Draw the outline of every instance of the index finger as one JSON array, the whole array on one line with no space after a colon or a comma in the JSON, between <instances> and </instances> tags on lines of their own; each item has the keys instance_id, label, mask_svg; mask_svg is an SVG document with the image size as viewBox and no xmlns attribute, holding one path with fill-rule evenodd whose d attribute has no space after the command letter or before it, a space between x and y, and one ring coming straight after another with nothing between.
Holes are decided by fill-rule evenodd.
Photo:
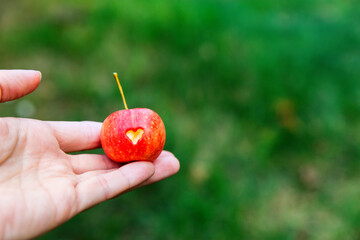
<instances>
[{"instance_id":1,"label":"index finger","mask_svg":"<svg viewBox=\"0 0 360 240\"><path fill-rule=\"evenodd\" d=\"M53 130L56 138L57 139L61 149L65 152L74 152L78 151L89 150L101 147L100 136L101 127L102 123L98 122L85 121L81 122L74 122L54 121L50 121L46 123L48 123Z\"/></svg>"}]
</instances>

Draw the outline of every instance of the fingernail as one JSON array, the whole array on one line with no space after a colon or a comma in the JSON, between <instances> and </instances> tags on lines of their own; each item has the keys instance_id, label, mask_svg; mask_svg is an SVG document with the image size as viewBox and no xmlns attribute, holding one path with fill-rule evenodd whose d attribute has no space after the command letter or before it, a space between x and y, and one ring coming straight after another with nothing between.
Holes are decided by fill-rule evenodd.
<instances>
[{"instance_id":1,"label":"fingernail","mask_svg":"<svg viewBox=\"0 0 360 240\"><path fill-rule=\"evenodd\" d=\"M39 74L40 76L40 81L42 79L42 75L41 71L35 70L31 70Z\"/></svg>"}]
</instances>

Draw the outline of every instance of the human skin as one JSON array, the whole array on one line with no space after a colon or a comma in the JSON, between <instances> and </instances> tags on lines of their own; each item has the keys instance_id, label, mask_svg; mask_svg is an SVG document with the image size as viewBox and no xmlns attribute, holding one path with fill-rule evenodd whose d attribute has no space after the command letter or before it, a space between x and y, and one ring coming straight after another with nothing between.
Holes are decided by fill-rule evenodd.
<instances>
[{"instance_id":1,"label":"human skin","mask_svg":"<svg viewBox=\"0 0 360 240\"><path fill-rule=\"evenodd\" d=\"M101 147L100 140L101 123L95 122L49 122L30 119L12 118L0 118L0 239L26 239L35 237L52 229L68 220L77 214L99 203L145 185L159 181L176 173L179 169L179 161L169 152L163 151L159 157L153 162L135 162L127 164L122 164L111 161L107 156L96 154L67 154L73 152L77 152ZM0 70L0 101L4 102L19 98L35 90L40 82L41 74L36 71L14 70Z\"/></svg>"}]
</instances>

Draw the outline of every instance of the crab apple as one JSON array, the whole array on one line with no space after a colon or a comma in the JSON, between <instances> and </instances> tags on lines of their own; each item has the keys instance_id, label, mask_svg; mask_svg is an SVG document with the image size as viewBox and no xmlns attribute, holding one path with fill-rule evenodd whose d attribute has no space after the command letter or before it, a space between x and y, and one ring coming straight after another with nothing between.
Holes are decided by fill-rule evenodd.
<instances>
[{"instance_id":1,"label":"crab apple","mask_svg":"<svg viewBox=\"0 0 360 240\"><path fill-rule=\"evenodd\" d=\"M118 162L141 161L153 161L159 156L164 147L166 135L164 125L159 115L150 109L142 108L134 108L136 109L120 110L115 112L108 116L102 124L101 135L101 144L107 156L111 159Z\"/></svg>"},{"instance_id":2,"label":"crab apple","mask_svg":"<svg viewBox=\"0 0 360 240\"><path fill-rule=\"evenodd\" d=\"M159 115L150 109L142 108L128 109L121 85L120 84L117 73L114 73L124 104L126 110L119 110L109 115L104 121L102 125L100 136L102 146L106 155L111 159L118 162L141 161L154 161L160 154L164 147L166 136L164 124Z\"/></svg>"}]
</instances>

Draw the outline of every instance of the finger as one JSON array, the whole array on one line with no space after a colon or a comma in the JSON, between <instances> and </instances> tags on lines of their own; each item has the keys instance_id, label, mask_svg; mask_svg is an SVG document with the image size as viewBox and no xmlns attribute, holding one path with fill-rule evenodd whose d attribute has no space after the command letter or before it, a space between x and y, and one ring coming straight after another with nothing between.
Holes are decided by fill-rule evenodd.
<instances>
[{"instance_id":1,"label":"finger","mask_svg":"<svg viewBox=\"0 0 360 240\"><path fill-rule=\"evenodd\" d=\"M81 154L77 155L69 155L71 164L74 172L76 174L82 174L91 171L112 169L121 167L123 164L118 163L111 160L105 155L97 154Z\"/></svg>"},{"instance_id":2,"label":"finger","mask_svg":"<svg viewBox=\"0 0 360 240\"><path fill-rule=\"evenodd\" d=\"M118 195L133 187L138 185L150 178L154 173L154 165L149 162L133 162L113 171L99 174L90 178L79 182L76 188L77 196L78 196L77 209L80 212L86 209Z\"/></svg>"},{"instance_id":3,"label":"finger","mask_svg":"<svg viewBox=\"0 0 360 240\"><path fill-rule=\"evenodd\" d=\"M179 171L180 167L180 164L177 158L171 153L167 151L163 151L160 155L153 163L155 167L155 172L153 176L144 182L139 185L134 187L134 188L127 190L130 191L139 188L143 186L155 183L171 176L175 174Z\"/></svg>"},{"instance_id":4,"label":"finger","mask_svg":"<svg viewBox=\"0 0 360 240\"><path fill-rule=\"evenodd\" d=\"M46 122L51 126L54 131L55 136L57 139L61 149L65 152L73 152L78 151L89 150L101 147L100 139L101 123L97 122L83 121L85 122Z\"/></svg>"},{"instance_id":5,"label":"finger","mask_svg":"<svg viewBox=\"0 0 360 240\"><path fill-rule=\"evenodd\" d=\"M160 181L175 174L179 171L180 167L180 165L178 159L171 153L167 151L163 151L160 155L153 163L155 168L155 172L153 176L143 183L142 182L139 186L135 186L133 189L129 189L131 190ZM108 167L110 168L101 168L97 169L86 171L79 175L78 176L81 180L85 180L97 175L111 171L111 165ZM107 159L111 162L108 164L118 164L121 165L120 163L117 163L109 159ZM105 158L107 158L105 154ZM126 164L121 164L124 165Z\"/></svg>"},{"instance_id":6,"label":"finger","mask_svg":"<svg viewBox=\"0 0 360 240\"><path fill-rule=\"evenodd\" d=\"M20 98L32 92L36 89L40 82L41 78L41 74L39 71L27 70L0 70L0 102L4 102Z\"/></svg>"}]
</instances>

